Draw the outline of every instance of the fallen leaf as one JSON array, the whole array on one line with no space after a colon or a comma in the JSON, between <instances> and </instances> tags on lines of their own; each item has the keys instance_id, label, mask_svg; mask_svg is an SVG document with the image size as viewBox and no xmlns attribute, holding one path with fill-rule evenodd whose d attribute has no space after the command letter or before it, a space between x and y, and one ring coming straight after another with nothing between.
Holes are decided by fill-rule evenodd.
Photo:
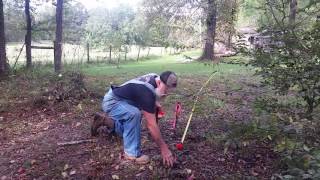
<instances>
[{"instance_id":1,"label":"fallen leaf","mask_svg":"<svg viewBox=\"0 0 320 180\"><path fill-rule=\"evenodd\" d=\"M31 165L34 165L38 162L36 160L31 160Z\"/></svg>"},{"instance_id":2,"label":"fallen leaf","mask_svg":"<svg viewBox=\"0 0 320 180\"><path fill-rule=\"evenodd\" d=\"M84 109L82 108L82 104L80 102L80 105L79 103L77 107L80 109L78 110L80 110Z\"/></svg>"},{"instance_id":3,"label":"fallen leaf","mask_svg":"<svg viewBox=\"0 0 320 180\"><path fill-rule=\"evenodd\" d=\"M193 174L187 178L187 180L191 180L195 179L194 174Z\"/></svg>"},{"instance_id":4,"label":"fallen leaf","mask_svg":"<svg viewBox=\"0 0 320 180\"><path fill-rule=\"evenodd\" d=\"M11 160L10 163L15 163L15 160Z\"/></svg>"},{"instance_id":5,"label":"fallen leaf","mask_svg":"<svg viewBox=\"0 0 320 180\"><path fill-rule=\"evenodd\" d=\"M112 175L112 179L119 180L120 179L118 175Z\"/></svg>"},{"instance_id":6,"label":"fallen leaf","mask_svg":"<svg viewBox=\"0 0 320 180\"><path fill-rule=\"evenodd\" d=\"M192 170L190 169L186 169L187 173L190 174L192 173Z\"/></svg>"},{"instance_id":7,"label":"fallen leaf","mask_svg":"<svg viewBox=\"0 0 320 180\"><path fill-rule=\"evenodd\" d=\"M62 172L61 174L63 178L66 178L68 176L67 172Z\"/></svg>"},{"instance_id":8,"label":"fallen leaf","mask_svg":"<svg viewBox=\"0 0 320 180\"><path fill-rule=\"evenodd\" d=\"M145 170L145 166L141 166L139 169L140 171Z\"/></svg>"},{"instance_id":9,"label":"fallen leaf","mask_svg":"<svg viewBox=\"0 0 320 180\"><path fill-rule=\"evenodd\" d=\"M153 170L153 166L149 165L149 168L152 172Z\"/></svg>"},{"instance_id":10,"label":"fallen leaf","mask_svg":"<svg viewBox=\"0 0 320 180\"><path fill-rule=\"evenodd\" d=\"M71 175L75 175L76 174L76 170L72 170L69 174Z\"/></svg>"},{"instance_id":11,"label":"fallen leaf","mask_svg":"<svg viewBox=\"0 0 320 180\"><path fill-rule=\"evenodd\" d=\"M78 121L75 126L77 127L81 125L80 121L79 123Z\"/></svg>"},{"instance_id":12,"label":"fallen leaf","mask_svg":"<svg viewBox=\"0 0 320 180\"><path fill-rule=\"evenodd\" d=\"M21 174L25 173L25 169L21 167L18 169L18 173Z\"/></svg>"},{"instance_id":13,"label":"fallen leaf","mask_svg":"<svg viewBox=\"0 0 320 180\"><path fill-rule=\"evenodd\" d=\"M254 176L258 176L259 174L254 171L254 169L251 169L250 172L250 174Z\"/></svg>"},{"instance_id":14,"label":"fallen leaf","mask_svg":"<svg viewBox=\"0 0 320 180\"><path fill-rule=\"evenodd\" d=\"M68 164L65 164L64 169L64 170L68 170L70 168Z\"/></svg>"},{"instance_id":15,"label":"fallen leaf","mask_svg":"<svg viewBox=\"0 0 320 180\"><path fill-rule=\"evenodd\" d=\"M135 175L137 177L142 175L142 173L139 173Z\"/></svg>"}]
</instances>

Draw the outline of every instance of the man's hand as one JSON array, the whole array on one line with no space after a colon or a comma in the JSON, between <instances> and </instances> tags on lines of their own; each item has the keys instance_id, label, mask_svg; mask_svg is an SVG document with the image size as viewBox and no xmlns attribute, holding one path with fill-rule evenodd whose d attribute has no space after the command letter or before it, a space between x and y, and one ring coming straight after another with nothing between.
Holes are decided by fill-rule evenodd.
<instances>
[{"instance_id":1,"label":"man's hand","mask_svg":"<svg viewBox=\"0 0 320 180\"><path fill-rule=\"evenodd\" d=\"M163 164L169 167L172 167L174 163L176 160L175 158L167 146L161 148L161 153L163 160Z\"/></svg>"},{"instance_id":2,"label":"man's hand","mask_svg":"<svg viewBox=\"0 0 320 180\"><path fill-rule=\"evenodd\" d=\"M145 111L143 111L143 113L146 119L147 128L148 128L150 133L154 140L160 148L161 154L163 159L163 163L166 165L171 167L175 161L175 159L172 154L167 145L164 141L161 135L160 130L157 123L156 122L155 115L147 112Z\"/></svg>"},{"instance_id":3,"label":"man's hand","mask_svg":"<svg viewBox=\"0 0 320 180\"><path fill-rule=\"evenodd\" d=\"M155 101L157 102L155 104L157 108L162 108L162 106L159 101Z\"/></svg>"}]
</instances>

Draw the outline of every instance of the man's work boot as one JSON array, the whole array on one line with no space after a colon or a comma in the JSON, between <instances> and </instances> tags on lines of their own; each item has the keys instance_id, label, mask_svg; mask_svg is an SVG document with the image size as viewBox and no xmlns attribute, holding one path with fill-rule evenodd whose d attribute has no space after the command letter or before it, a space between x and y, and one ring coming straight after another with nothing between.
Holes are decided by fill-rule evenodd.
<instances>
[{"instance_id":1,"label":"man's work boot","mask_svg":"<svg viewBox=\"0 0 320 180\"><path fill-rule=\"evenodd\" d=\"M108 128L113 130L114 128L114 121L110 118L108 117L106 113L96 112L98 113L95 113L93 122L91 126L91 134L92 136L96 136L100 133L98 133L98 128L102 126L107 126Z\"/></svg>"},{"instance_id":2,"label":"man's work boot","mask_svg":"<svg viewBox=\"0 0 320 180\"><path fill-rule=\"evenodd\" d=\"M142 155L138 157L133 157L126 154L125 153L124 157L126 160L130 160L135 162L136 163L141 165L146 164L150 162L150 159L148 155Z\"/></svg>"}]
</instances>

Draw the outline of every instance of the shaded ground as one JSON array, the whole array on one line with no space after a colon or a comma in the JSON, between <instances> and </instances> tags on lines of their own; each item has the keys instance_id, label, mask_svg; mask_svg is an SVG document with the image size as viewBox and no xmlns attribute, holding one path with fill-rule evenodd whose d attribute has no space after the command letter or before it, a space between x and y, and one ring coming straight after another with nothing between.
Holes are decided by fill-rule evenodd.
<instances>
[{"instance_id":1,"label":"shaded ground","mask_svg":"<svg viewBox=\"0 0 320 180\"><path fill-rule=\"evenodd\" d=\"M249 121L253 116L252 104L256 97L260 96L265 90L253 79L248 76L242 76L220 77L215 79L201 96L201 100L194 117L185 142L185 148L183 152L176 151L174 146L181 138L194 99L193 94L200 88L206 77L193 77L183 76L180 80L180 85L176 95L172 95L164 104L168 116L160 122L161 130L164 138L176 155L178 160L174 168L167 168L162 165L159 150L144 127L142 133L142 142L143 152L152 156L152 162L147 165L138 165L122 160L122 146L121 139L112 136L102 135L98 138L92 138L89 132L92 116L99 108L103 91L97 90L99 95L89 94L85 97L74 97L64 100L49 103L28 97L12 99L11 105L0 111L0 174L2 179L31 179L35 178L48 179L133 179L239 179L251 178L269 179L273 171L273 163L278 159L266 142L253 143L244 148L233 147L227 150L218 141L214 135L228 131L232 122L243 121ZM169 121L172 117L173 105L175 101L182 101L183 111L176 131L171 130ZM58 145L57 143L85 139L93 139L94 141L80 144L65 146ZM86 79L86 84L106 83L114 80L90 77ZM22 95L24 85L21 81L20 86ZM73 98L77 98L77 101L69 100Z\"/></svg>"}]
</instances>

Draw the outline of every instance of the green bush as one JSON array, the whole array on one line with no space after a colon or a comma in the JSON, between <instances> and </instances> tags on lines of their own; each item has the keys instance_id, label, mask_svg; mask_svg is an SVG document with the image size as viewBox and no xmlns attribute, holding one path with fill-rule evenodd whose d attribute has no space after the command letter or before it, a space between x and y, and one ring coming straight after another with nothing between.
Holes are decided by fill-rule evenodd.
<instances>
[{"instance_id":1,"label":"green bush","mask_svg":"<svg viewBox=\"0 0 320 180\"><path fill-rule=\"evenodd\" d=\"M286 31L279 35L274 35L273 38L284 43L273 47L271 52L267 52L262 49L258 49L255 53L255 58L252 62L253 66L259 67L259 73L265 79L265 83L272 85L280 94L285 94L291 91L297 92L298 96L302 97L307 105L306 109L307 109L306 113L310 118L314 110L320 103L320 50L319 52L320 46L320 24L318 21L310 30L300 31Z\"/></svg>"}]
</instances>

